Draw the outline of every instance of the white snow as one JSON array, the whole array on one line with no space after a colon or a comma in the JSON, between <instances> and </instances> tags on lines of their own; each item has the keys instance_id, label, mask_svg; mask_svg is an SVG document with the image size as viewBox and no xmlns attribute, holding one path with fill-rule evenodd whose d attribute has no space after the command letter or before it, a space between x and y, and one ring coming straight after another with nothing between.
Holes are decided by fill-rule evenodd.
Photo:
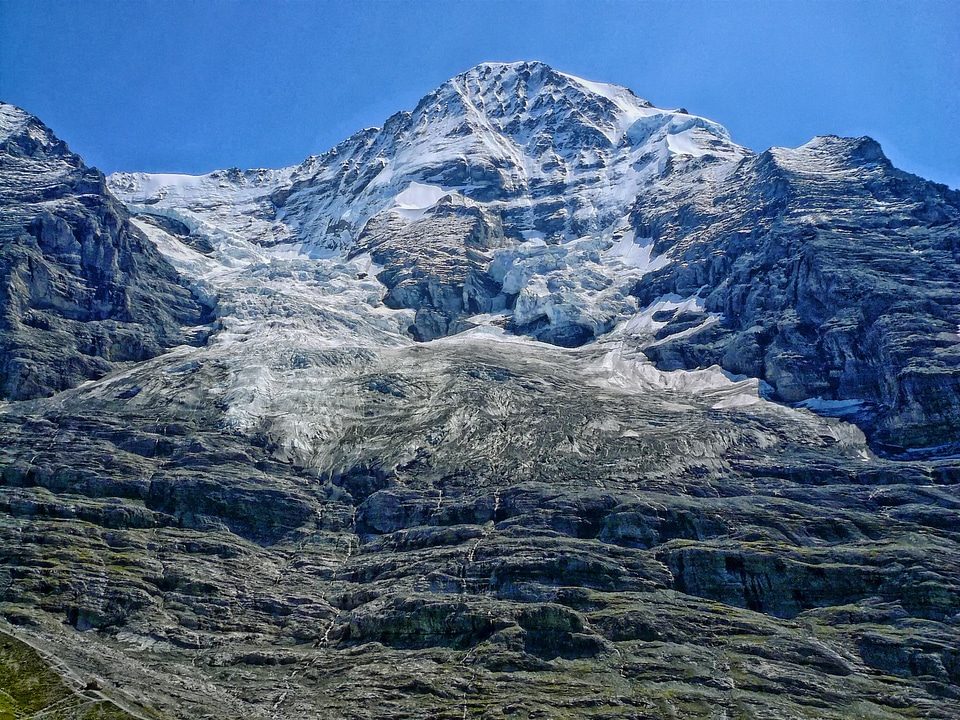
<instances>
[{"instance_id":1,"label":"white snow","mask_svg":"<svg viewBox=\"0 0 960 720\"><path fill-rule=\"evenodd\" d=\"M250 245L261 243L271 244L293 239L290 227L274 219L275 209L271 196L292 183L295 167L279 170L217 171L203 175L156 174L142 173L114 173L107 178L108 188L134 212L165 216L185 224L190 230L217 240Z\"/></svg>"},{"instance_id":2,"label":"white snow","mask_svg":"<svg viewBox=\"0 0 960 720\"><path fill-rule=\"evenodd\" d=\"M646 346L651 347L675 340L689 337L700 332L708 327L720 321L720 317L714 313L710 313L706 319L698 325L686 329L669 335Z\"/></svg>"},{"instance_id":3,"label":"white snow","mask_svg":"<svg viewBox=\"0 0 960 720\"><path fill-rule=\"evenodd\" d=\"M731 142L723 127L699 117L658 109L621 87L554 72L539 64L527 65L531 73L521 80L520 65L487 63L441 85L405 120L402 114L383 128L363 130L328 152L285 170L221 171L198 176L118 173L107 179L113 192L139 210L156 213L173 212L193 229L260 244L287 243L309 253L308 246L348 251L370 218L388 210L411 220L420 219L446 193L457 192L467 197L493 183L502 187L507 199L486 201L492 210L530 213L531 224L519 231L529 239L547 239L532 219L538 205L564 203L564 227L557 234L567 241L585 232L600 237L625 215L644 186L657 180L669 156L714 154L718 163L692 171L685 183L694 184L732 170L747 151ZM582 147L583 130L601 132L611 144ZM462 176L446 173L440 182L430 179L442 168L453 168L464 167ZM533 197L527 190L535 185L556 189Z\"/></svg>"},{"instance_id":4,"label":"white snow","mask_svg":"<svg viewBox=\"0 0 960 720\"><path fill-rule=\"evenodd\" d=\"M619 109L616 125L617 131L615 135L608 134L608 138L615 144L620 140L631 126L639 119L653 115L661 114L663 111L653 107L633 95L631 91L624 87L610 84L590 81L571 75L559 73L571 81L581 86L590 92L605 98L614 104Z\"/></svg>"},{"instance_id":5,"label":"white snow","mask_svg":"<svg viewBox=\"0 0 960 720\"><path fill-rule=\"evenodd\" d=\"M675 294L670 294L662 296L645 308L638 312L616 329L619 334L644 336L645 335L653 335L669 323L664 320L654 320L654 316L660 313L670 312L674 314L681 312L703 312L704 308L701 299L696 296L683 298Z\"/></svg>"},{"instance_id":6,"label":"white snow","mask_svg":"<svg viewBox=\"0 0 960 720\"><path fill-rule=\"evenodd\" d=\"M318 246L306 243L280 243L270 248L267 254L271 259L283 259L290 260L306 258L317 260L324 259L331 259L339 256L338 252L332 248Z\"/></svg>"},{"instance_id":7,"label":"white snow","mask_svg":"<svg viewBox=\"0 0 960 720\"><path fill-rule=\"evenodd\" d=\"M761 402L758 379L732 376L717 366L691 371L660 371L638 349L631 349L622 341L589 368L594 374L594 382L603 386L631 392L645 393L666 391L709 398L714 409L743 407Z\"/></svg>"},{"instance_id":8,"label":"white snow","mask_svg":"<svg viewBox=\"0 0 960 720\"><path fill-rule=\"evenodd\" d=\"M393 210L408 220L417 220L423 217L428 209L433 208L441 198L449 194L448 190L444 191L441 187L417 182L410 182L405 190L395 196Z\"/></svg>"},{"instance_id":9,"label":"white snow","mask_svg":"<svg viewBox=\"0 0 960 720\"><path fill-rule=\"evenodd\" d=\"M506 344L529 347L544 346L548 348L550 352L564 352L561 348L539 342L531 338L506 332L503 328L493 323L493 317L485 322L483 316L475 316L481 320L481 324L457 334L435 339L424 345L449 346L468 346L476 342Z\"/></svg>"},{"instance_id":10,"label":"white snow","mask_svg":"<svg viewBox=\"0 0 960 720\"><path fill-rule=\"evenodd\" d=\"M139 191L149 196L159 193L184 197L190 190L202 187L210 178L210 174L202 175L174 174L152 173L141 175L139 182Z\"/></svg>"},{"instance_id":11,"label":"white snow","mask_svg":"<svg viewBox=\"0 0 960 720\"><path fill-rule=\"evenodd\" d=\"M697 157L707 154L708 150L701 145L697 143L692 130L687 130L679 133L667 135L667 144L670 151L675 154L682 154Z\"/></svg>"},{"instance_id":12,"label":"white snow","mask_svg":"<svg viewBox=\"0 0 960 720\"><path fill-rule=\"evenodd\" d=\"M668 259L663 256L652 257L653 241L649 240L643 244L635 242L635 232L631 230L624 233L618 241L608 250L603 254L610 259L615 259L629 267L637 269L645 273L658 269L669 263Z\"/></svg>"}]
</instances>

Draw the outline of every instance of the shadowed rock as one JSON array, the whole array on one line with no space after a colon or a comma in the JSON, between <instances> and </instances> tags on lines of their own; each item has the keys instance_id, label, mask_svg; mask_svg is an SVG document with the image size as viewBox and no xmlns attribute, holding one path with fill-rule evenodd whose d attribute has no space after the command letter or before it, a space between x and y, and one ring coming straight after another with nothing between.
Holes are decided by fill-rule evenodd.
<instances>
[{"instance_id":1,"label":"shadowed rock","mask_svg":"<svg viewBox=\"0 0 960 720\"><path fill-rule=\"evenodd\" d=\"M207 321L208 311L193 298L171 266L129 221L129 213L107 190L103 174L87 166L39 120L12 106L1 104L0 115L0 249L0 398L17 399L45 396L102 375L122 361L142 361L160 353L163 348L204 337L193 327Z\"/></svg>"}]
</instances>

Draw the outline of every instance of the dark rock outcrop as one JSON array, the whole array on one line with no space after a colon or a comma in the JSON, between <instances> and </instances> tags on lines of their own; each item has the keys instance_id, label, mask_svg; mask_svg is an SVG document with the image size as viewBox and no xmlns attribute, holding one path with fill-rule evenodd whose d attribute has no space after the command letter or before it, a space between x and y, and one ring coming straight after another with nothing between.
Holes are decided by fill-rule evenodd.
<instances>
[{"instance_id":1,"label":"dark rock outcrop","mask_svg":"<svg viewBox=\"0 0 960 720\"><path fill-rule=\"evenodd\" d=\"M177 273L129 220L128 211L107 191L104 177L97 169L89 168L39 120L6 103L0 109L0 253L0 398L21 399L48 395L104 374L118 362L146 360L172 345L198 339L197 328L209 314L180 283Z\"/></svg>"},{"instance_id":2,"label":"dark rock outcrop","mask_svg":"<svg viewBox=\"0 0 960 720\"><path fill-rule=\"evenodd\" d=\"M960 718L960 460L932 449L955 441L957 194L891 169L873 142L826 138L800 149L751 155L704 118L656 110L623 89L576 80L538 64L483 65L446 84L417 107L290 171L224 171L175 181L130 204L154 218L131 225L102 182L35 120L1 105L7 137L2 158L3 363L33 362L36 385L14 384L10 397L56 395L0 404L0 616L6 629L46 650L45 665L0 635L1 713L43 713L19 688L53 672L82 689L83 712L150 717L516 718ZM138 226L219 302L216 333L204 346L171 348L200 311ZM811 397L842 401L880 449L899 442L923 452L877 456L857 426L785 406ZM768 381L780 404L760 399L757 380L733 381L718 370L666 373L650 365L641 350L668 369L712 364ZM131 196L159 188L147 174L116 178ZM470 316L504 310L456 339L425 342L464 330ZM627 177L638 195L611 193ZM120 371L68 389L121 362Z\"/></svg>"},{"instance_id":3,"label":"dark rock outcrop","mask_svg":"<svg viewBox=\"0 0 960 720\"><path fill-rule=\"evenodd\" d=\"M894 169L873 140L823 137L795 150L776 148L744 161L726 182L678 199L665 211L657 192L639 197L631 221L653 239L657 252L666 252L677 261L641 279L633 291L642 304L666 294L700 295L706 310L720 314L721 322L695 334L671 340L672 322L659 343L644 352L663 369L702 367L717 363L730 371L764 379L784 403L809 399L865 401L850 414L869 434L876 448L890 452L921 448L936 452L954 451L960 442L960 293L960 193Z\"/></svg>"},{"instance_id":4,"label":"dark rock outcrop","mask_svg":"<svg viewBox=\"0 0 960 720\"><path fill-rule=\"evenodd\" d=\"M499 217L457 195L444 197L433 207L424 212L425 217L411 221L388 211L368 222L359 238L353 255L368 251L375 263L384 267L377 277L389 289L384 299L388 307L413 309L417 313L409 331L416 340L424 341L453 334L469 327L464 321L467 316L504 309L507 301L499 285L487 273L493 250L505 244Z\"/></svg>"}]
</instances>

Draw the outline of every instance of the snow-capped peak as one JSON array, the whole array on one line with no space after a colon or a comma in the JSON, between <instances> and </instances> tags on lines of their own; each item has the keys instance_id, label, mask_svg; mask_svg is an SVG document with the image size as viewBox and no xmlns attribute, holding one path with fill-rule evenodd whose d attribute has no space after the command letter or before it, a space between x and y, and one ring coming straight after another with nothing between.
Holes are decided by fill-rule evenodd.
<instances>
[{"instance_id":1,"label":"snow-capped peak","mask_svg":"<svg viewBox=\"0 0 960 720\"><path fill-rule=\"evenodd\" d=\"M16 106L5 103L0 103L0 142L5 140L22 129L33 118L30 114Z\"/></svg>"},{"instance_id":2,"label":"snow-capped peak","mask_svg":"<svg viewBox=\"0 0 960 720\"><path fill-rule=\"evenodd\" d=\"M542 62L483 63L453 78L422 98L413 111L394 114L382 128L363 130L323 155L313 156L299 166L279 171L224 171L196 178L117 174L111 177L111 188L126 201L156 213L175 212L189 226L214 227L234 237L247 237L260 246L288 242L315 248L351 248L369 220L381 212L405 205L400 195L412 187L429 186L444 194L453 192L493 208L503 216L506 235L519 239L533 235L564 240L602 232L617 224L640 192L664 172L670 159L710 156L724 164L741 159L747 151L732 143L726 131L715 123L683 112L658 109L623 87L586 80L554 70Z\"/></svg>"},{"instance_id":3,"label":"snow-capped peak","mask_svg":"<svg viewBox=\"0 0 960 720\"><path fill-rule=\"evenodd\" d=\"M636 119L660 112L648 102L637 97L627 88L588 81L555 70L542 62L519 62L515 63L483 63L453 78L425 97L416 110L434 111L435 117L445 111L462 116L467 123L476 123L478 129L489 128L533 149L543 145L551 133L561 132L557 142L552 144L554 149L567 147L570 137L563 129L586 128L598 133L581 133L576 139L583 143L603 143L602 137L615 146L629 127Z\"/></svg>"}]
</instances>

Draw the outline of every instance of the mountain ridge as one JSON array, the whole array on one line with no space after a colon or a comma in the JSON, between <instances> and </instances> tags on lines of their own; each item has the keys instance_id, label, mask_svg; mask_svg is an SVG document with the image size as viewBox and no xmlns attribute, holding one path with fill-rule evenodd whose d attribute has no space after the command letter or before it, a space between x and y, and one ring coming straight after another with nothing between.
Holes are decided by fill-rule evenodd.
<instances>
[{"instance_id":1,"label":"mountain ridge","mask_svg":"<svg viewBox=\"0 0 960 720\"><path fill-rule=\"evenodd\" d=\"M594 341L666 295L715 297L710 308L724 327L745 316L737 302L719 297L730 262L722 262L704 275L691 270L725 242L714 233L721 225L740 235L768 225L779 216L816 236L816 219L842 210L833 198L856 197L842 211L860 216L853 224L889 224L892 208L929 203L928 216L912 209L873 251L897 255L910 245L910 222L927 223L948 242L960 195L895 169L873 139L819 136L796 149L772 148L757 154L732 143L725 129L701 117L657 109L625 88L576 78L539 63L481 63L426 94L411 112L396 113L380 128L365 129L327 152L285 170L218 173L164 184L146 175L113 174L111 189L139 212L170 214L208 232L229 236L238 220L253 243L315 255L370 253L388 281L387 304L416 312L408 334L422 341L469 329L471 315L507 311L511 331L567 346ZM757 323L743 325L718 346L658 338L652 357L666 369L691 369L717 364L738 375L745 372L771 385L776 399L825 409L823 402L861 402L864 412L850 416L875 439L875 449L894 453L923 446L949 452L960 440L950 427L960 416L960 405L948 407L926 419L916 395L956 396L950 351L914 335L931 363L909 383L898 382L910 361L900 352L892 361L881 340L866 340L876 315L858 323L854 335L838 345L812 326L790 342L832 344L833 349L801 350L797 362L820 370L782 365L794 347L764 351L755 340L780 334L782 322L771 315L753 339L743 334ZM474 230L438 214L437 201L447 195L478 213ZM919 268L926 283L952 269L949 256L931 249L929 262ZM940 334L959 312L951 300L929 320ZM613 269L609 261L592 262L596 252L632 259L633 269ZM816 323L847 323L840 305L819 313ZM817 204L806 220L797 218L790 202ZM418 252L425 233L448 239ZM875 369L865 354L888 357L890 367ZM695 241L709 222L716 227L710 243ZM486 238L468 253L465 232ZM633 252L617 254L625 236L632 235ZM261 191L249 190L249 178L266 183ZM233 196L227 176L243 180ZM868 301L894 304L893 293ZM563 250L535 250L538 241ZM827 272L841 272L838 255ZM802 194L816 185L818 199ZM871 195L886 192L883 203ZM441 293L435 281L452 289Z\"/></svg>"},{"instance_id":2,"label":"mountain ridge","mask_svg":"<svg viewBox=\"0 0 960 720\"><path fill-rule=\"evenodd\" d=\"M150 242L131 225L127 211L109 194L103 174L89 167L36 118L9 105L0 105L0 145L4 220L0 229L0 285L4 290L0 342L3 351L0 366L0 393L4 398L23 399L57 392L110 370L111 363L146 359L190 338L183 326L201 326L207 313L180 284L174 270Z\"/></svg>"},{"instance_id":3,"label":"mountain ridge","mask_svg":"<svg viewBox=\"0 0 960 720\"><path fill-rule=\"evenodd\" d=\"M14 637L42 650L24 670L20 647L0 637L0 705L51 671L64 678L66 695L151 718L636 718L960 718L960 463L956 457L960 310L960 201L947 189L895 170L870 140L823 137L797 149L751 153L679 111L662 112L624 95L626 109L564 75L518 64L476 70L488 93L470 117L455 83L420 107L287 170L219 171L203 176L100 175L70 153L61 159L0 144L1 257L28 257L2 278L3 312L31 302L28 269L49 268L70 282L50 284L65 302L39 308L47 322L21 322L23 348L73 347L97 366L96 372L0 404L0 614ZM89 327L128 320L69 317L101 279L146 290L130 305L132 319L164 341L148 357L113 359L110 344L82 344ZM35 357L45 377L61 378L57 351ZM587 92L596 96L591 116L569 102ZM538 92L514 101L501 90L531 84ZM531 97L544 99L534 116L513 112ZM125 252L137 256L126 276L112 269ZM43 179L63 162L73 168L52 184Z\"/></svg>"}]
</instances>

